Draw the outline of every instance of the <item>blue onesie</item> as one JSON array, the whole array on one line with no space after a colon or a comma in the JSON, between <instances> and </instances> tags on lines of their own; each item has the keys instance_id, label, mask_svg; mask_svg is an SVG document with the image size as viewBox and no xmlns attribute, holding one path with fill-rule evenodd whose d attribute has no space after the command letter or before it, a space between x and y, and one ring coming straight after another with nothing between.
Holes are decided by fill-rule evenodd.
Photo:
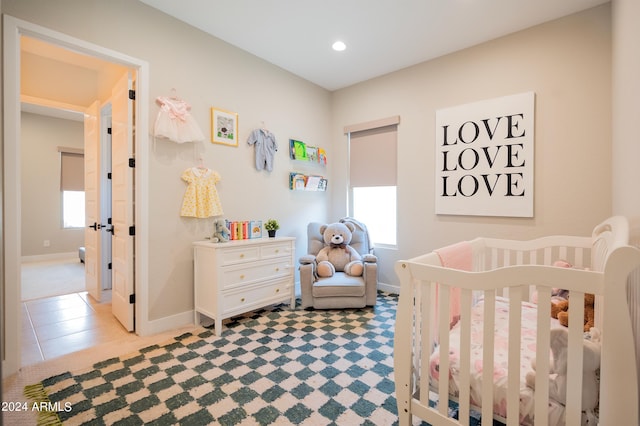
<instances>
[{"instance_id":1,"label":"blue onesie","mask_svg":"<svg viewBox=\"0 0 640 426\"><path fill-rule=\"evenodd\" d=\"M247 141L249 145L255 144L255 149L256 169L261 170L265 169L269 172L273 170L274 155L277 150L277 143L274 135L266 129L254 129L251 133Z\"/></svg>"}]
</instances>

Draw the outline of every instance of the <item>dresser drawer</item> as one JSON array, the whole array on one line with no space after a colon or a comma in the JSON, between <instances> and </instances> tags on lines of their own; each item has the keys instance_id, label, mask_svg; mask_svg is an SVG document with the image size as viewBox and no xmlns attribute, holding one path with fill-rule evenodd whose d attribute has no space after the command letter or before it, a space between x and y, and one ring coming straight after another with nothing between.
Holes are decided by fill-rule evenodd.
<instances>
[{"instance_id":1,"label":"dresser drawer","mask_svg":"<svg viewBox=\"0 0 640 426\"><path fill-rule=\"evenodd\" d=\"M283 258L269 261L261 261L246 265L238 265L221 268L222 283L222 288L226 289L241 285L246 285L254 282L268 280L291 275L293 271L290 258Z\"/></svg>"},{"instance_id":2,"label":"dresser drawer","mask_svg":"<svg viewBox=\"0 0 640 426\"><path fill-rule=\"evenodd\" d=\"M254 246L247 246L245 247L241 247L225 248L220 250L220 259L222 265L228 265L246 262L251 262L260 259L260 247Z\"/></svg>"},{"instance_id":3,"label":"dresser drawer","mask_svg":"<svg viewBox=\"0 0 640 426\"><path fill-rule=\"evenodd\" d=\"M278 257L290 256L292 252L292 247L290 243L281 243L279 244L270 244L260 247L260 256L262 259L266 259Z\"/></svg>"},{"instance_id":4,"label":"dresser drawer","mask_svg":"<svg viewBox=\"0 0 640 426\"><path fill-rule=\"evenodd\" d=\"M223 298L224 312L229 313L238 310L244 312L251 309L257 305L264 305L265 301L273 300L274 301L290 299L290 290L288 285L288 281L284 281L279 281L273 284L265 286L260 286L250 289L246 289L242 291L225 292Z\"/></svg>"}]
</instances>

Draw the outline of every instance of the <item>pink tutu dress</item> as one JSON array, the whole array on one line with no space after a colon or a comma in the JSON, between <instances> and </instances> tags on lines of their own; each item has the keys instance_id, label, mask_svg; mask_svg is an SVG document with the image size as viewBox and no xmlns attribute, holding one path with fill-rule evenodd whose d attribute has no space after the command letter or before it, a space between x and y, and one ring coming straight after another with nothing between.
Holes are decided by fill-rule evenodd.
<instances>
[{"instance_id":1,"label":"pink tutu dress","mask_svg":"<svg viewBox=\"0 0 640 426\"><path fill-rule=\"evenodd\" d=\"M155 136L168 139L177 143L194 142L199 142L204 141L204 135L194 119L190 113L191 105L180 99L161 96L155 99L160 106L160 110L155 123L154 132Z\"/></svg>"}]
</instances>

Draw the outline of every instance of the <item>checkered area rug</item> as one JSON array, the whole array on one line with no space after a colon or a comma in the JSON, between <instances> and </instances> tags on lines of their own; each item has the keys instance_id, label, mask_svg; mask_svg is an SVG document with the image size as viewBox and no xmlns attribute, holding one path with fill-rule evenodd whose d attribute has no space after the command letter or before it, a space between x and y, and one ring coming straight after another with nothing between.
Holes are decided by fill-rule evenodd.
<instances>
[{"instance_id":1,"label":"checkered area rug","mask_svg":"<svg viewBox=\"0 0 640 426\"><path fill-rule=\"evenodd\" d=\"M154 424L159 425L271 425L390 425L398 423L393 378L393 331L398 296L379 293L376 307L353 310L290 310L285 304L241 316L225 323L222 336L218 337L208 330L196 334L184 334L163 345L154 345L131 354L106 360L85 371L57 375L24 390L37 400L38 387L44 392L40 395L63 424L122 425ZM41 423L56 424L56 418L42 416Z\"/></svg>"}]
</instances>

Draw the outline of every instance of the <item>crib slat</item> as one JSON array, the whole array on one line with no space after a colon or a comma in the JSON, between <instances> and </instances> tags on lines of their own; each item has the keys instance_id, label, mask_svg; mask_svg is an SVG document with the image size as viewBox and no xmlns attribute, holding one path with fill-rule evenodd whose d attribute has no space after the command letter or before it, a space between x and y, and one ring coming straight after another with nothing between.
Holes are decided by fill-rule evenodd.
<instances>
[{"instance_id":1,"label":"crib slat","mask_svg":"<svg viewBox=\"0 0 640 426\"><path fill-rule=\"evenodd\" d=\"M482 402L482 425L489 426L493 424L493 382L494 360L494 345L495 315L495 300L496 294L495 290L486 290L484 293L484 316L483 339Z\"/></svg>"},{"instance_id":2,"label":"crib slat","mask_svg":"<svg viewBox=\"0 0 640 426\"><path fill-rule=\"evenodd\" d=\"M450 286L442 284L436 284L439 286L438 291L438 307L439 311L438 315L440 352L439 383L438 394L439 392L438 410L443 415L448 414L449 396L449 373L450 369L449 344L449 340L450 336L448 327L450 315Z\"/></svg>"},{"instance_id":3,"label":"crib slat","mask_svg":"<svg viewBox=\"0 0 640 426\"><path fill-rule=\"evenodd\" d=\"M567 367L567 389L582 389L583 355L583 337L584 309L569 309L569 326L568 349L567 357L569 361ZM566 426L577 426L581 424L581 409L582 401L580 392L573 392L567 391L566 400ZM570 291L570 299L573 306L584 306L584 292Z\"/></svg>"},{"instance_id":4,"label":"crib slat","mask_svg":"<svg viewBox=\"0 0 640 426\"><path fill-rule=\"evenodd\" d=\"M431 301L435 299L434 295L435 291L435 284L428 282L422 282L420 288L420 302L421 310L419 319L416 321L419 325L421 332L422 339L417 339L416 345L418 346L415 359L420 359L418 369L419 379L420 399L421 403L428 405L429 397L429 388L430 376L426 370L429 365L429 358L435 337L435 333L434 314L431 308Z\"/></svg>"},{"instance_id":5,"label":"crib slat","mask_svg":"<svg viewBox=\"0 0 640 426\"><path fill-rule=\"evenodd\" d=\"M522 287L512 287L509 293L510 300L509 305L509 332L508 367L508 383L507 388L508 392L507 403L507 426L517 426L519 423L519 408L520 386L520 358L522 311Z\"/></svg>"},{"instance_id":6,"label":"crib slat","mask_svg":"<svg viewBox=\"0 0 640 426\"><path fill-rule=\"evenodd\" d=\"M536 289L538 293L538 311L537 326L536 359L535 392L534 396L535 404L534 414L536 426L548 426L549 400L549 382L550 360L549 354L550 340L551 289L547 287L538 286Z\"/></svg>"},{"instance_id":7,"label":"crib slat","mask_svg":"<svg viewBox=\"0 0 640 426\"><path fill-rule=\"evenodd\" d=\"M460 324L461 328L460 343L460 373L459 377L460 381L459 408L459 421L464 425L468 425L470 416L470 371L471 365L470 361L471 357L471 322L472 290L464 289L461 295L461 313Z\"/></svg>"}]
</instances>

